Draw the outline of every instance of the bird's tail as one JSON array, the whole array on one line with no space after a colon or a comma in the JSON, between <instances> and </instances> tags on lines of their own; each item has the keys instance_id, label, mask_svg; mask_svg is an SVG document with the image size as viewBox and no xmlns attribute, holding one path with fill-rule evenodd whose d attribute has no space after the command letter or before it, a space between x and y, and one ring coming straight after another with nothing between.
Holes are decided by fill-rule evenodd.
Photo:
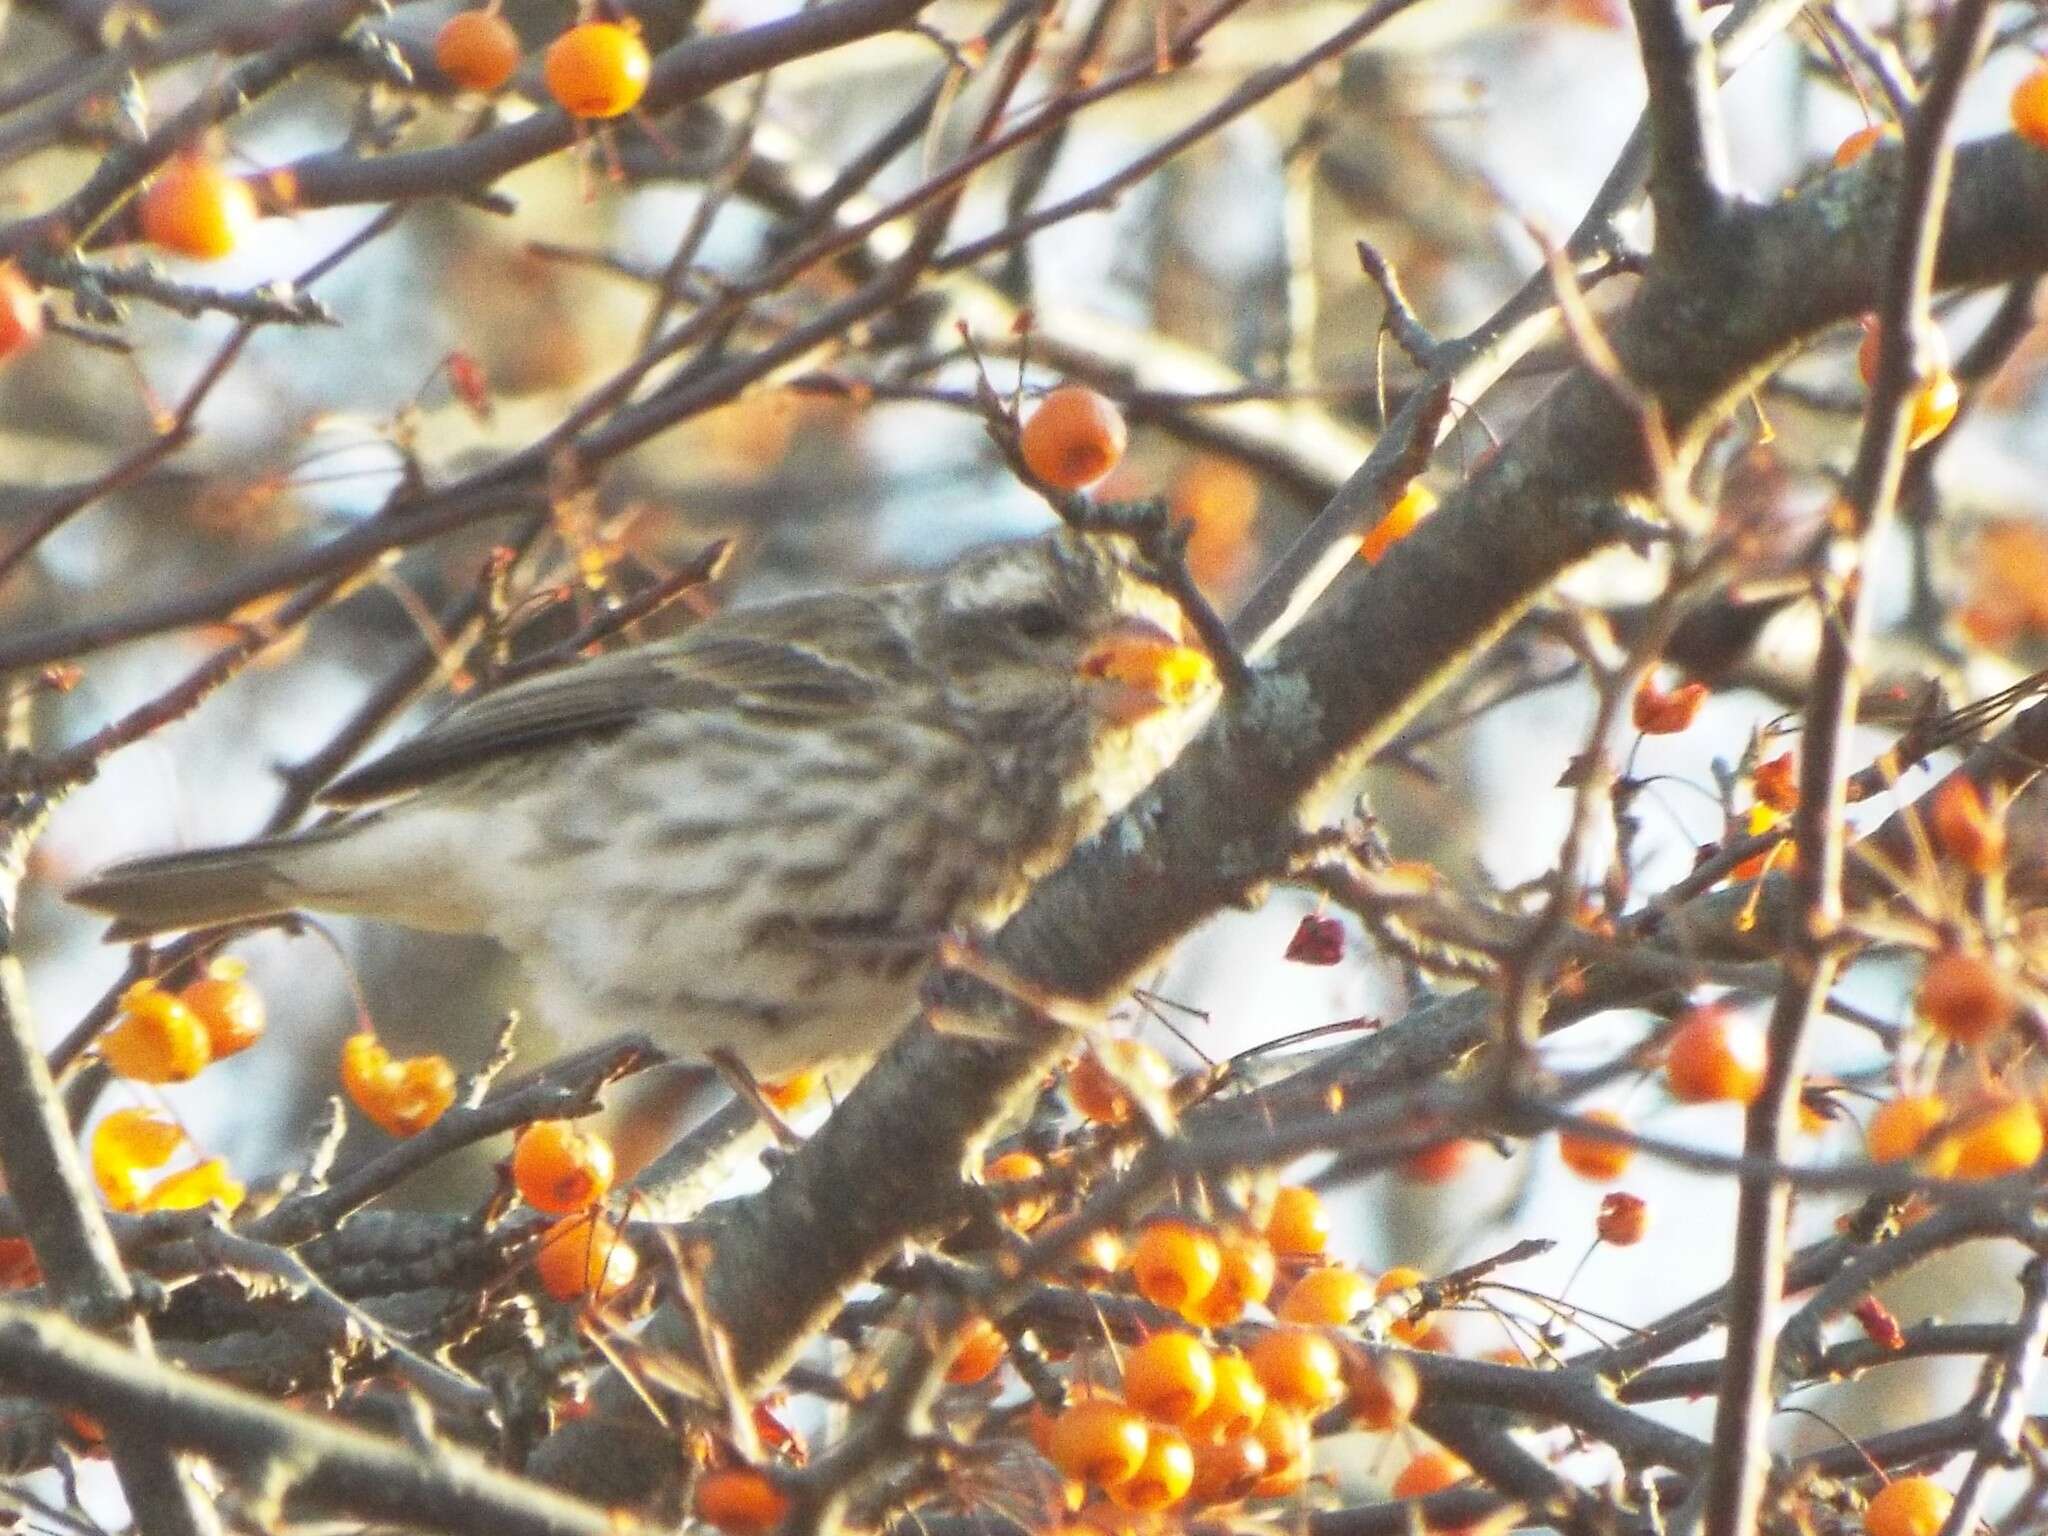
<instances>
[{"instance_id":1,"label":"bird's tail","mask_svg":"<svg viewBox=\"0 0 2048 1536\"><path fill-rule=\"evenodd\" d=\"M310 845L325 841L330 833L318 830L290 837L135 859L107 868L66 893L71 901L114 917L108 938L129 939L274 915L293 909L309 894L292 873Z\"/></svg>"}]
</instances>

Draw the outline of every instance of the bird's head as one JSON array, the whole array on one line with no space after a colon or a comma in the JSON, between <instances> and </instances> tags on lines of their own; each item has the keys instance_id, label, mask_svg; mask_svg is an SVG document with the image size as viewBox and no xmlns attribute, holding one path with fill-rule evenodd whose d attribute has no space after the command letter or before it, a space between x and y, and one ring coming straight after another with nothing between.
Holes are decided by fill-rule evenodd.
<instances>
[{"instance_id":1,"label":"bird's head","mask_svg":"<svg viewBox=\"0 0 2048 1536\"><path fill-rule=\"evenodd\" d=\"M1064 529L1043 538L997 546L965 556L931 584L918 626L955 708L1005 733L1058 732L1064 745L1085 743L1091 755L1137 739L1173 737L1176 745L1217 694L1213 662L1188 636L1181 606L1156 578L1133 541L1123 534Z\"/></svg>"}]
</instances>

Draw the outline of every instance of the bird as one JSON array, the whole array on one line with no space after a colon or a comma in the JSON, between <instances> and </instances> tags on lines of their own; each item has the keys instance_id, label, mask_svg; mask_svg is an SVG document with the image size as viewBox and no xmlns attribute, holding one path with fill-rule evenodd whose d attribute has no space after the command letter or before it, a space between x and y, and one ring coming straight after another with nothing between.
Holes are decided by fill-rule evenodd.
<instances>
[{"instance_id":1,"label":"bird","mask_svg":"<svg viewBox=\"0 0 2048 1536\"><path fill-rule=\"evenodd\" d=\"M571 1041L639 1030L667 1050L763 1081L873 1057L913 1019L921 981L949 937L992 931L1045 875L1174 760L1219 695L1216 669L1164 574L1128 533L1063 527L1048 535L984 546L916 579L733 606L668 639L618 648L489 690L327 787L323 799L346 813L288 836L120 862L70 890L71 900L117 919L111 937L133 938L307 911L356 916L434 932L488 935L525 963L537 1017Z\"/></svg>"}]
</instances>

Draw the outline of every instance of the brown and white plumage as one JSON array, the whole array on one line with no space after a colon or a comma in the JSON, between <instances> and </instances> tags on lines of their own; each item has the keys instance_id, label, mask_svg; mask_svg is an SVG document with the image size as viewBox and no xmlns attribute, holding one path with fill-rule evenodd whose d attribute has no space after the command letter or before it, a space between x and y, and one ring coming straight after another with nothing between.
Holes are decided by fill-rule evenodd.
<instances>
[{"instance_id":1,"label":"brown and white plumage","mask_svg":"<svg viewBox=\"0 0 2048 1536\"><path fill-rule=\"evenodd\" d=\"M639 1028L690 1054L727 1053L760 1077L874 1053L907 1021L935 939L950 928L998 923L1044 873L1172 759L1207 701L1208 686L1150 688L1100 659L1131 638L1168 648L1181 614L1121 536L1068 532L973 553L928 579L731 610L670 641L620 650L486 694L332 786L330 800L375 807L299 837L120 864L71 893L133 935L304 909L357 914L430 930L489 934L526 961L541 1018L570 1035Z\"/></svg>"}]
</instances>

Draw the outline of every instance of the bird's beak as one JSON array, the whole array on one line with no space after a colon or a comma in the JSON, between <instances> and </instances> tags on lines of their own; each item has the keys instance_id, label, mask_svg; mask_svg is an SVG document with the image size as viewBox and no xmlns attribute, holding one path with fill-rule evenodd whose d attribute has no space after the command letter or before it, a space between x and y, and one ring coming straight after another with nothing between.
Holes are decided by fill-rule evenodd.
<instances>
[{"instance_id":1,"label":"bird's beak","mask_svg":"<svg viewBox=\"0 0 2048 1536\"><path fill-rule=\"evenodd\" d=\"M1122 619L1083 656L1077 672L1089 684L1091 702L1098 712L1117 725L1133 725L1164 709L1186 706L1214 683L1214 664L1203 650L1183 643L1157 625L1139 618Z\"/></svg>"}]
</instances>

